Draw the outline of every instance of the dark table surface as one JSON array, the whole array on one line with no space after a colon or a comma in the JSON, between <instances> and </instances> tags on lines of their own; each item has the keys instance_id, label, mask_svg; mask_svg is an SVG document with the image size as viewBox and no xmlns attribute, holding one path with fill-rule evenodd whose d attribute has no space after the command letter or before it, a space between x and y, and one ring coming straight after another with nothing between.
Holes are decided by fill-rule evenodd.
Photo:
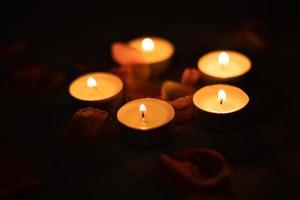
<instances>
[{"instance_id":1,"label":"dark table surface","mask_svg":"<svg viewBox=\"0 0 300 200\"><path fill-rule=\"evenodd\" d=\"M9 92L3 89L1 93L1 135L7 144L2 151L30 164L43 180L43 185L30 193L16 199L186 199L192 198L194 194L188 193L180 193L161 184L156 172L156 163L160 153L173 153L184 148L194 146L210 147L222 152L229 162L233 170L228 191L212 194L203 191L196 195L196 199L222 198L230 193L245 199L284 199L291 198L298 194L300 171L299 148L300 134L299 105L300 100L299 85L299 44L294 26L290 21L282 22L276 13L281 5L272 5L245 3L249 7L235 6L236 1L232 1L232 10L239 10L233 15L219 8L215 11L213 3L205 2L201 8L191 1L188 5L178 3L177 7L167 12L168 5L160 6L154 3L116 6L108 4L104 6L96 6L77 4L72 8L66 3L59 6L46 4L33 6L11 5L6 13L11 22L5 25L1 40L3 45L17 41L25 41L28 46L22 58L14 58L12 64L7 65L7 61L1 63L2 80L6 79L6 74L16 67L22 65L45 64L64 74L65 79L59 86L45 93L34 93L29 95ZM168 73L160 79L179 80L182 70L188 66L196 66L197 59L206 52L216 49L232 49L246 53L253 61L253 71L250 82L244 88L250 96L253 106L249 124L236 130L217 133L200 127L194 119L176 126L174 137L167 143L159 147L147 149L135 148L124 143L119 136L100 145L69 150L64 147L71 117L76 110L71 106L71 100L67 91L68 85L73 78L90 70L78 70L77 65L94 65L98 71L109 70L116 65L110 58L110 44L115 41L125 41L140 35L149 34L168 38L176 45L176 53ZM257 33L263 42L256 45L250 40L239 40L239 36L243 34L244 28L250 27L254 24L259 24ZM140 10L146 8L147 17ZM217 11L216 16L209 15ZM11 14L12 9L16 14Z\"/></svg>"}]
</instances>

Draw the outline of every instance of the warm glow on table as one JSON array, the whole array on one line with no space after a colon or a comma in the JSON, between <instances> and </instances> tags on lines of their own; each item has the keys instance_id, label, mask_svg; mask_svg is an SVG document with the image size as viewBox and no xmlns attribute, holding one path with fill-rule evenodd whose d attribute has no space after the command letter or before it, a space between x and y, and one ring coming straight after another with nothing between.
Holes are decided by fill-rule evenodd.
<instances>
[{"instance_id":1,"label":"warm glow on table","mask_svg":"<svg viewBox=\"0 0 300 200\"><path fill-rule=\"evenodd\" d=\"M159 99L151 98L143 98L141 99L137 99L127 103L120 108L117 114L118 121L124 125L130 128L140 130L148 130L158 128L163 126L169 123L174 118L175 112L172 106L166 102Z\"/></svg>"},{"instance_id":2,"label":"warm glow on table","mask_svg":"<svg viewBox=\"0 0 300 200\"><path fill-rule=\"evenodd\" d=\"M232 51L215 51L208 53L201 57L198 61L198 67L200 71L209 76L222 79L233 78L238 77L245 74L246 73L251 69L251 62L249 58L242 54L238 52Z\"/></svg>"},{"instance_id":3,"label":"warm glow on table","mask_svg":"<svg viewBox=\"0 0 300 200\"><path fill-rule=\"evenodd\" d=\"M248 96L244 91L237 87L233 86L220 84L218 84L214 85L206 86L200 89L194 94L193 98L193 102L195 106L202 110L212 113L223 114L235 112L242 109L243 108L247 105L249 101L249 97Z\"/></svg>"},{"instance_id":4,"label":"warm glow on table","mask_svg":"<svg viewBox=\"0 0 300 200\"><path fill-rule=\"evenodd\" d=\"M80 100L87 101L105 101L109 100L120 93L123 87L123 83L122 83L121 79L114 75L109 73L99 72L95 72L97 73L84 74L86 75L81 76L73 81L70 86L69 89L70 94L75 98Z\"/></svg>"}]
</instances>

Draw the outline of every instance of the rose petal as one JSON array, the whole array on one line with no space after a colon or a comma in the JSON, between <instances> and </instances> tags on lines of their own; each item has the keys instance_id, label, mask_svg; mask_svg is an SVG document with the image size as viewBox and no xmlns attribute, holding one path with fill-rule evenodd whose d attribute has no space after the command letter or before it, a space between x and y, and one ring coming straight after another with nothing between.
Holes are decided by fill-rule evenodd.
<instances>
[{"instance_id":1,"label":"rose petal","mask_svg":"<svg viewBox=\"0 0 300 200\"><path fill-rule=\"evenodd\" d=\"M202 188L209 189L214 188L226 179L230 175L230 171L229 166L225 158L221 154L214 150L205 148L195 147L197 148L192 148L183 150L179 152L174 156L170 156L163 154L160 156L159 161L162 172L161 175L170 183L174 186L178 186L182 188L193 190L197 190ZM172 180L171 182L168 180Z\"/></svg>"},{"instance_id":2,"label":"rose petal","mask_svg":"<svg viewBox=\"0 0 300 200\"><path fill-rule=\"evenodd\" d=\"M111 120L109 114L105 111L96 108L88 107L89 108L85 108L81 109L75 113L72 119L69 132L67 139L68 144L81 144L93 142L101 142L106 138L111 135L113 135L112 126Z\"/></svg>"},{"instance_id":3,"label":"rose petal","mask_svg":"<svg viewBox=\"0 0 300 200\"><path fill-rule=\"evenodd\" d=\"M192 118L194 117L194 110L193 106L190 106L185 109L181 110L175 110L176 113L175 118L175 123L178 124L183 123L188 121Z\"/></svg>"},{"instance_id":4,"label":"rose petal","mask_svg":"<svg viewBox=\"0 0 300 200\"><path fill-rule=\"evenodd\" d=\"M1 154L0 157L0 164L1 162L0 171L0 199L2 199L10 197L20 192L23 192L27 190L31 189L40 185L41 181L39 177L34 175L29 167L28 167L23 163L11 157Z\"/></svg>"},{"instance_id":5,"label":"rose petal","mask_svg":"<svg viewBox=\"0 0 300 200\"><path fill-rule=\"evenodd\" d=\"M147 82L142 81L138 82L130 82L132 83L127 82L127 84L125 88L125 95L126 101L134 100L135 99L139 98L154 97L158 97L160 92L160 86L154 83L151 82Z\"/></svg>"},{"instance_id":6,"label":"rose petal","mask_svg":"<svg viewBox=\"0 0 300 200\"><path fill-rule=\"evenodd\" d=\"M114 43L113 43L111 47L111 52L113 60L117 63L121 65L129 65L144 64L146 63L142 55L138 51L124 43L118 42Z\"/></svg>"},{"instance_id":7,"label":"rose petal","mask_svg":"<svg viewBox=\"0 0 300 200\"><path fill-rule=\"evenodd\" d=\"M182 74L181 79L181 83L184 85L192 87L195 86L195 85L198 81L200 77L200 73L199 70L198 70L194 68L186 68Z\"/></svg>"},{"instance_id":8,"label":"rose petal","mask_svg":"<svg viewBox=\"0 0 300 200\"><path fill-rule=\"evenodd\" d=\"M190 94L189 96L181 97L178 98L174 100L169 102L174 108L176 110L182 110L187 108L193 105L192 98L192 97Z\"/></svg>"},{"instance_id":9,"label":"rose petal","mask_svg":"<svg viewBox=\"0 0 300 200\"><path fill-rule=\"evenodd\" d=\"M193 88L188 87L181 84L177 82L171 81L165 81L162 86L161 89L161 98L165 100L172 100L189 95L191 95L193 92Z\"/></svg>"},{"instance_id":10,"label":"rose petal","mask_svg":"<svg viewBox=\"0 0 300 200\"><path fill-rule=\"evenodd\" d=\"M242 198L239 198L233 195L227 194L212 194L208 193L210 194L204 193L193 193L195 194L190 194L182 199L183 200L203 200L201 199L206 200L242 200Z\"/></svg>"},{"instance_id":11,"label":"rose petal","mask_svg":"<svg viewBox=\"0 0 300 200\"><path fill-rule=\"evenodd\" d=\"M121 66L116 68L112 70L112 74L113 73L119 76L122 80L124 84L124 88L125 100L128 101L133 100L137 98L150 97L156 97L160 95L160 85L154 82L144 80L148 79L148 75L151 73L145 69L138 69L139 67L143 68L145 66L139 66L135 65L137 66Z\"/></svg>"},{"instance_id":12,"label":"rose petal","mask_svg":"<svg viewBox=\"0 0 300 200\"><path fill-rule=\"evenodd\" d=\"M16 42L14 42L7 45L3 46L0 47L0 56L16 56L22 53L26 50L27 46L28 46L26 42L20 41Z\"/></svg>"},{"instance_id":13,"label":"rose petal","mask_svg":"<svg viewBox=\"0 0 300 200\"><path fill-rule=\"evenodd\" d=\"M40 93L47 92L56 88L60 84L64 81L64 74L51 68L49 65L32 65L14 69L9 73L4 81L4 87L7 92L12 93L17 92L25 94Z\"/></svg>"},{"instance_id":14,"label":"rose petal","mask_svg":"<svg viewBox=\"0 0 300 200\"><path fill-rule=\"evenodd\" d=\"M194 108L192 100L192 96L185 96L187 97L183 97L177 98L177 99L170 102L169 102L173 107L174 108L176 113L175 118L175 122L178 123L182 123L187 121L193 117L194 115Z\"/></svg>"}]
</instances>

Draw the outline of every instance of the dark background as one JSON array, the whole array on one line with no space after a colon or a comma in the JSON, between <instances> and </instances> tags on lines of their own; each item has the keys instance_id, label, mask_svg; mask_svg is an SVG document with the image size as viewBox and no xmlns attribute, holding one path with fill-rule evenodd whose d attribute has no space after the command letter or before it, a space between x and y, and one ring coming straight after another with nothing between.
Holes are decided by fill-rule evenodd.
<instances>
[{"instance_id":1,"label":"dark background","mask_svg":"<svg viewBox=\"0 0 300 200\"><path fill-rule=\"evenodd\" d=\"M299 104L300 100L299 89L299 21L296 6L288 2L258 1L187 1L175 2L159 1L119 2L115 1L103 2L72 2L46 3L27 1L25 2L1 6L1 29L0 33L1 55L1 80L2 84L1 97L1 132L5 145L2 151L31 165L37 174L41 176L44 184L30 193L19 195L18 199L189 199L191 194L178 192L161 185L155 171L155 166L159 153L173 153L183 148L197 145L214 148L222 152L229 161L233 169L229 193L244 199L278 199L297 198L300 174L299 147ZM65 138L71 117L75 111L71 105L67 90L68 85L75 76L89 71L110 69L115 65L110 56L110 45L116 41L125 41L141 35L156 35L167 38L175 44L176 52L173 63L168 74L162 79L171 77L178 80L185 66L195 66L199 57L210 50L221 49L230 49L247 53L253 62L253 73L251 81L244 88L250 95L253 106L250 124L242 129L219 134L202 128L192 121L177 126L175 138L164 146L146 150L137 149L123 143L119 137L102 145L82 149L68 150L64 148ZM8 79L16 69L39 64L47 65L56 73L63 74L64 80L57 86L46 91L28 92L26 88L10 86ZM7 46L17 42L26 44L25 52L17 55L6 53ZM227 193L218 192L217 197L202 191L198 195L198 199L223 198ZM87 66L85 70L77 66Z\"/></svg>"}]
</instances>

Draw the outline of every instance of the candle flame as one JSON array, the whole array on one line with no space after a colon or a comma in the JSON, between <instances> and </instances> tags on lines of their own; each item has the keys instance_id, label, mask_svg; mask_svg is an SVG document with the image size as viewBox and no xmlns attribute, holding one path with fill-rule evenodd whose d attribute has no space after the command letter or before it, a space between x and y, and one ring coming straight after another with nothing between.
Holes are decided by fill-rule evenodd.
<instances>
[{"instance_id":1,"label":"candle flame","mask_svg":"<svg viewBox=\"0 0 300 200\"><path fill-rule=\"evenodd\" d=\"M145 105L144 104L140 104L139 108L140 112L146 112L147 110Z\"/></svg>"},{"instance_id":2,"label":"candle flame","mask_svg":"<svg viewBox=\"0 0 300 200\"><path fill-rule=\"evenodd\" d=\"M230 59L228 54L225 52L221 52L218 57L218 61L220 65L224 65L228 64Z\"/></svg>"},{"instance_id":3,"label":"candle flame","mask_svg":"<svg viewBox=\"0 0 300 200\"><path fill-rule=\"evenodd\" d=\"M93 77L89 77L87 80L87 86L90 88L96 87L97 86L97 82L96 81Z\"/></svg>"},{"instance_id":4,"label":"candle flame","mask_svg":"<svg viewBox=\"0 0 300 200\"><path fill-rule=\"evenodd\" d=\"M222 89L221 88L218 92L218 99L220 102L221 105L226 99L226 92Z\"/></svg>"},{"instance_id":5,"label":"candle flame","mask_svg":"<svg viewBox=\"0 0 300 200\"><path fill-rule=\"evenodd\" d=\"M147 38L143 39L143 40L141 44L142 49L145 51L152 51L154 49L155 45L152 39L148 38Z\"/></svg>"},{"instance_id":6,"label":"candle flame","mask_svg":"<svg viewBox=\"0 0 300 200\"><path fill-rule=\"evenodd\" d=\"M144 104L140 104L139 109L141 113L141 118L144 123L146 121L145 117L145 113L147 110L145 105Z\"/></svg>"}]
</instances>

